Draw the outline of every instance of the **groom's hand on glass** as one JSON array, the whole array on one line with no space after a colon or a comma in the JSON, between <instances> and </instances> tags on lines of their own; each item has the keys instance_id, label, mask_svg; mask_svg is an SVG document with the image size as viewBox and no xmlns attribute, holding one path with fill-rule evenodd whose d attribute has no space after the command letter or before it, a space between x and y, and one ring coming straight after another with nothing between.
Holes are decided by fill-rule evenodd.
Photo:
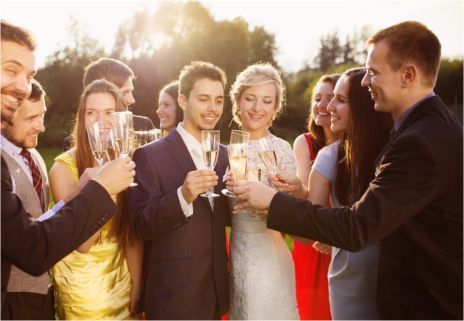
<instances>
[{"instance_id":1,"label":"groom's hand on glass","mask_svg":"<svg viewBox=\"0 0 464 321\"><path fill-rule=\"evenodd\" d=\"M98 168L96 174L92 179L96 181L106 189L109 194L113 196L124 190L128 188L131 183L133 182L135 174L135 164L130 157L126 156L106 163L102 166Z\"/></svg>"},{"instance_id":2,"label":"groom's hand on glass","mask_svg":"<svg viewBox=\"0 0 464 321\"><path fill-rule=\"evenodd\" d=\"M269 206L273 197L277 192L276 190L263 184L263 183L254 181L246 182L240 181L242 182L237 182L233 190L237 197L237 203L234 209L237 211L239 211L245 208L254 208L260 210L266 210Z\"/></svg>"},{"instance_id":3,"label":"groom's hand on glass","mask_svg":"<svg viewBox=\"0 0 464 321\"><path fill-rule=\"evenodd\" d=\"M200 194L207 192L210 187L215 187L218 183L218 177L213 170L202 169L198 170L192 171L188 173L181 188L181 192L187 204L191 204Z\"/></svg>"}]
</instances>

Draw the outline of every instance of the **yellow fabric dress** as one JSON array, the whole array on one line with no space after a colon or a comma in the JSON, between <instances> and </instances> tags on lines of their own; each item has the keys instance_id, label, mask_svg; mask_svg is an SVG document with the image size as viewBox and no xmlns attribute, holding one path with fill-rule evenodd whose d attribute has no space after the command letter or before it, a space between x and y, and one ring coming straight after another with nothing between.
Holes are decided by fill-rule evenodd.
<instances>
[{"instance_id":1,"label":"yellow fabric dress","mask_svg":"<svg viewBox=\"0 0 464 321\"><path fill-rule=\"evenodd\" d=\"M51 270L51 278L54 288L56 315L56 319L110 319L119 320L131 318L129 309L131 290L131 279L124 250L115 239L108 239L108 234L112 219L102 227L99 239L91 248L88 253L81 253L75 250L55 265ZM58 156L54 161L64 163L72 173L77 183L78 173L75 160L66 153Z\"/></svg>"}]
</instances>

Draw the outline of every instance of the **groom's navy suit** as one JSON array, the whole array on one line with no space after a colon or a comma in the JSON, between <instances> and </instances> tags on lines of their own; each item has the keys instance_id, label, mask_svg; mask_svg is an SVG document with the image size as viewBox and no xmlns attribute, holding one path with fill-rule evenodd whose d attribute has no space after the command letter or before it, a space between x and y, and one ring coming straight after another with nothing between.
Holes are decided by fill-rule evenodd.
<instances>
[{"instance_id":1,"label":"groom's navy suit","mask_svg":"<svg viewBox=\"0 0 464 321\"><path fill-rule=\"evenodd\" d=\"M144 307L149 319L211 319L216 318L229 309L227 258L225 243L225 225L230 221L230 212L228 204L224 196L214 198L214 211L212 210L208 199L200 196L193 202L193 215L188 218L184 215L176 190L183 184L188 172L197 170L185 143L175 128L167 137L138 149L134 156L136 166L136 180L139 186L129 189L129 210L131 221L136 233L141 239L150 241L150 246L144 296ZM228 165L226 149L222 145L215 170L220 180L215 188L216 194L225 187L222 178Z\"/></svg>"}]
</instances>

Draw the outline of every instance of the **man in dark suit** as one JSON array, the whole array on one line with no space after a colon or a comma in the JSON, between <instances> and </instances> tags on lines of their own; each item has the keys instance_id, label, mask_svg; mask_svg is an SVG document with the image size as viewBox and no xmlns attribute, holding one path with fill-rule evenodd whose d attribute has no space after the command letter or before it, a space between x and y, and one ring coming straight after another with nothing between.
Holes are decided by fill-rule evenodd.
<instances>
[{"instance_id":1,"label":"man in dark suit","mask_svg":"<svg viewBox=\"0 0 464 321\"><path fill-rule=\"evenodd\" d=\"M215 171L206 170L202 156L201 141L201 130L214 128L223 111L225 75L221 69L209 63L201 62L194 62L184 67L180 74L179 102L184 114L184 121L166 137L156 142L147 145L135 151L134 160L137 165L136 179L138 186L129 190L129 211L132 215L132 223L137 235L142 239L151 241L148 269L145 285L145 309L149 319L217 319L228 310L229 299L228 294L227 256L225 246L225 226L230 218L230 210L224 196L213 198L198 197L214 185L217 194L225 186L222 179L228 164L226 150L222 145Z\"/></svg>"},{"instance_id":2,"label":"man in dark suit","mask_svg":"<svg viewBox=\"0 0 464 321\"><path fill-rule=\"evenodd\" d=\"M84 70L83 81L83 86L84 88L95 80L104 79L116 85L121 91L125 104L128 109L135 103L135 99L133 95L134 88L133 81L135 77L134 73L128 65L116 59L106 57L102 57L86 66ZM134 130L139 131L147 131L155 128L150 118L139 115L134 115L133 122ZM72 136L70 135L65 138L63 142L63 147L65 151L70 149L72 146Z\"/></svg>"},{"instance_id":3,"label":"man in dark suit","mask_svg":"<svg viewBox=\"0 0 464 321\"><path fill-rule=\"evenodd\" d=\"M103 167L96 173L87 172L79 182L78 187L75 194L64 201L57 204L54 208L38 218L38 221L32 221L20 200L14 192L10 173L5 160L1 156L1 237L2 249L1 262L2 266L1 291L2 306L4 304L5 294L12 263L27 273L37 276L42 274L58 261L75 249L92 235L109 219L116 213L117 209L111 197L128 187L134 176L134 165L128 158L115 161ZM36 70L34 53L35 43L30 32L1 20L1 112L2 122L12 122L17 114L21 104L29 95L31 91L31 82Z\"/></svg>"},{"instance_id":4,"label":"man in dark suit","mask_svg":"<svg viewBox=\"0 0 464 321\"><path fill-rule=\"evenodd\" d=\"M242 206L269 208L268 227L289 233L313 239L355 252L381 240L378 277L377 300L380 317L386 319L463 319L463 170L463 149L462 125L433 92L440 60L440 42L428 28L417 22L403 22L380 31L370 38L366 65L368 70L361 84L369 87L376 110L391 113L395 123L390 142L386 145L378 160L374 179L361 199L351 207L327 209L256 184L244 184L233 190L243 202ZM300 197L306 192L296 179L282 176L273 180L279 187Z\"/></svg>"}]
</instances>

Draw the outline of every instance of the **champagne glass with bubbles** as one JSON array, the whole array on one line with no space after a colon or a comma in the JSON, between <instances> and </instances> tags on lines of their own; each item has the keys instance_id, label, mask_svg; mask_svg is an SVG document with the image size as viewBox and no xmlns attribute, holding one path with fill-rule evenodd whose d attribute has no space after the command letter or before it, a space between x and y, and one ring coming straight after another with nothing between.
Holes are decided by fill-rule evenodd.
<instances>
[{"instance_id":1,"label":"champagne glass with bubbles","mask_svg":"<svg viewBox=\"0 0 464 321\"><path fill-rule=\"evenodd\" d=\"M213 170L216 165L218 159L220 144L220 130L201 130L201 138L203 158L207 168ZM214 192L212 186L207 193L201 194L202 197L218 197L219 195Z\"/></svg>"},{"instance_id":2,"label":"champagne glass with bubbles","mask_svg":"<svg viewBox=\"0 0 464 321\"><path fill-rule=\"evenodd\" d=\"M133 138L134 134L132 112L128 111L124 111L120 112L115 112L111 113L112 131L117 148L119 153L119 157L122 158L130 154L133 142ZM132 183L128 186L137 186L137 183Z\"/></svg>"},{"instance_id":3,"label":"champagne glass with bubbles","mask_svg":"<svg viewBox=\"0 0 464 321\"><path fill-rule=\"evenodd\" d=\"M106 148L106 138L105 127L103 123L99 122L95 122L90 124L86 127L89 143L93 156L99 166L103 165L104 161L105 154Z\"/></svg>"},{"instance_id":4,"label":"champagne glass with bubbles","mask_svg":"<svg viewBox=\"0 0 464 321\"><path fill-rule=\"evenodd\" d=\"M259 152L259 156L266 169L268 173L275 176L278 170L278 165L276 152L273 144L271 135L258 140Z\"/></svg>"},{"instance_id":5,"label":"champagne glass with bubbles","mask_svg":"<svg viewBox=\"0 0 464 321\"><path fill-rule=\"evenodd\" d=\"M250 136L249 132L244 131L240 130L232 130L230 138L230 143L227 147L230 167L230 170L234 178L234 181L246 180L246 174L247 160L246 147L249 141ZM225 195L231 197L235 197L235 194L227 189L223 189L221 192Z\"/></svg>"}]
</instances>

